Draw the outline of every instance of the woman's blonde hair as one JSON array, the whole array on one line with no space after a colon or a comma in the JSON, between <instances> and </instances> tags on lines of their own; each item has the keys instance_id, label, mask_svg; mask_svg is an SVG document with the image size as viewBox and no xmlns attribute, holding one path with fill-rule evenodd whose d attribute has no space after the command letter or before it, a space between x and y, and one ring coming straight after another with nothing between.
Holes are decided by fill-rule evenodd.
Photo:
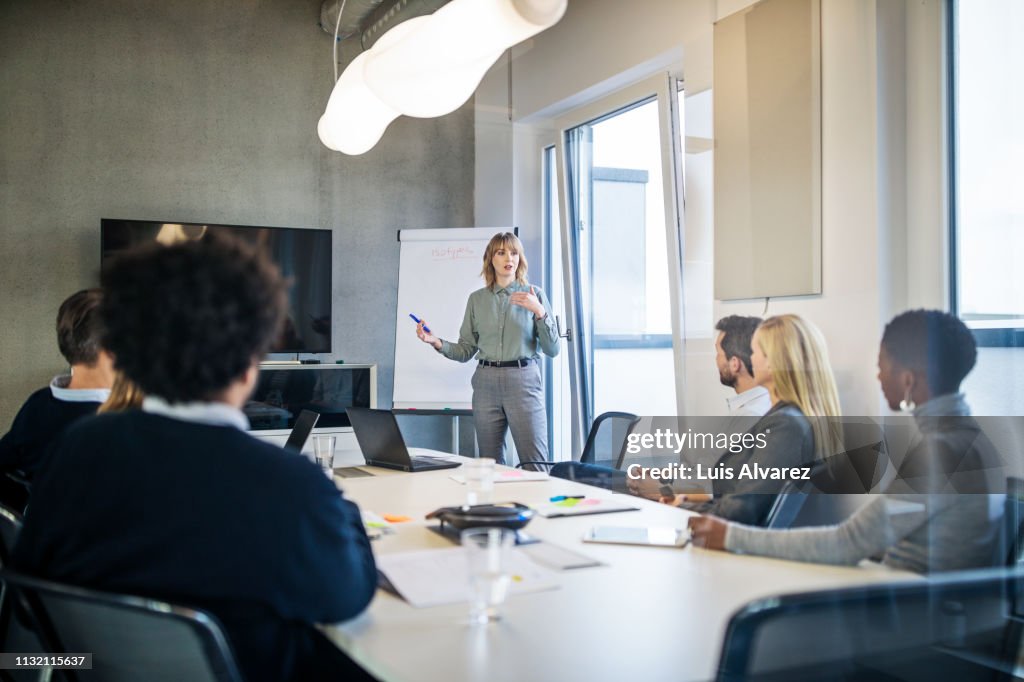
<instances>
[{"instance_id":1,"label":"woman's blonde hair","mask_svg":"<svg viewBox=\"0 0 1024 682\"><path fill-rule=\"evenodd\" d=\"M515 280L522 285L528 284L527 278L528 264L521 242L515 234L510 232L503 232L493 236L487 246L483 259L483 267L481 274L485 280L487 288L492 288L497 279L492 262L495 253L502 248L509 249L517 251L520 257L518 267L515 274Z\"/></svg>"},{"instance_id":2,"label":"woman's blonde hair","mask_svg":"<svg viewBox=\"0 0 1024 682\"><path fill-rule=\"evenodd\" d=\"M144 395L139 387L122 373L117 371L108 399L98 408L97 413L116 412L121 412L137 408L141 405Z\"/></svg>"},{"instance_id":3,"label":"woman's blonde hair","mask_svg":"<svg viewBox=\"0 0 1024 682\"><path fill-rule=\"evenodd\" d=\"M763 321L757 329L757 341L771 368L775 393L779 400L796 405L811 422L815 443L815 450L819 457L842 452L842 430L838 419L841 415L838 393L828 356L827 347L823 336L816 326L796 315L787 314L771 317Z\"/></svg>"}]
</instances>

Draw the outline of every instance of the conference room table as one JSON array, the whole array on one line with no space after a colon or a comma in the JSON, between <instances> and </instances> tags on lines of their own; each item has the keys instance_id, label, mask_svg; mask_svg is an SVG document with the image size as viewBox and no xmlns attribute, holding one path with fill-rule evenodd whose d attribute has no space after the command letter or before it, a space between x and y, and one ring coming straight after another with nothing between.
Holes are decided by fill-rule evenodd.
<instances>
[{"instance_id":1,"label":"conference room table","mask_svg":"<svg viewBox=\"0 0 1024 682\"><path fill-rule=\"evenodd\" d=\"M496 483L493 499L541 506L557 495L582 495L628 501L640 510L559 518L534 517L525 530L535 537L599 561L604 565L557 571L558 589L510 596L502 607L502 618L483 626L469 624L467 603L416 609L390 592L380 590L366 612L355 619L325 628L329 637L352 658L383 682L540 680L597 682L605 680L714 680L725 630L731 615L750 601L780 594L919 579L916 575L866 563L856 567L836 567L731 554L692 547L675 548L584 543L581 536L594 526L685 527L690 512L566 480L551 478L541 481ZM406 473L366 467L373 477L334 478L347 497L366 509L381 514L408 516L412 521L394 524L394 533L372 541L376 556L419 549L451 547L453 542L431 531L423 515L439 507L464 503L466 487L451 478L459 469ZM335 467L361 462L357 453L339 453Z\"/></svg>"}]
</instances>

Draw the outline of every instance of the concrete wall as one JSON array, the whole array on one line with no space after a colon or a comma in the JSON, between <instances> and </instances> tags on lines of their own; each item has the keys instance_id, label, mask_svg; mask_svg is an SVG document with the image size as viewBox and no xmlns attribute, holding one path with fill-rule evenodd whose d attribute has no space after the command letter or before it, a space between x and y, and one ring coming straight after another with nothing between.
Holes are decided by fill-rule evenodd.
<instances>
[{"instance_id":1,"label":"concrete wall","mask_svg":"<svg viewBox=\"0 0 1024 682\"><path fill-rule=\"evenodd\" d=\"M334 356L348 361L379 363L379 403L390 407L398 262L397 229L473 225L473 105L437 120L398 119L375 149L354 159L323 148L314 130L332 86L331 38L317 27L320 0L277 0L230 2L215 0L92 0L87 3L34 0L0 3L0 321L0 430L4 430L24 396L63 369L52 331L56 309L67 293L97 283L100 217L119 217L326 228L334 229ZM345 46L345 62L356 53Z\"/></svg>"}]
</instances>

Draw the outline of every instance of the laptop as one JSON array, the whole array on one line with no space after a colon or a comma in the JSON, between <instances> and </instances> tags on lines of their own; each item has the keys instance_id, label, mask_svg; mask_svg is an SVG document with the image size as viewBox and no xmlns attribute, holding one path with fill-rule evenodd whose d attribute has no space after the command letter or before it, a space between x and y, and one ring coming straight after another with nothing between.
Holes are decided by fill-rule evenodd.
<instances>
[{"instance_id":1,"label":"laptop","mask_svg":"<svg viewBox=\"0 0 1024 682\"><path fill-rule=\"evenodd\" d=\"M460 462L429 456L410 456L394 415L388 410L348 407L347 412L357 440L365 458L367 465L414 472L454 468L460 466Z\"/></svg>"},{"instance_id":2,"label":"laptop","mask_svg":"<svg viewBox=\"0 0 1024 682\"><path fill-rule=\"evenodd\" d=\"M297 418L290 434L284 447L291 450L301 453L320 416L318 412L307 410L302 410Z\"/></svg>"}]
</instances>

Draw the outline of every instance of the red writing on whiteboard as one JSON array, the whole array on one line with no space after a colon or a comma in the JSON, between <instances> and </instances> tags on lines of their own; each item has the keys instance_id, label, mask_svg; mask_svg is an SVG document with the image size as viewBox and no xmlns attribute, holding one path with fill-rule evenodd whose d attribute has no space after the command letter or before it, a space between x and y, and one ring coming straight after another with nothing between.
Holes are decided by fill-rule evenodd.
<instances>
[{"instance_id":1,"label":"red writing on whiteboard","mask_svg":"<svg viewBox=\"0 0 1024 682\"><path fill-rule=\"evenodd\" d=\"M433 259L437 260L477 258L477 255L472 248L462 247L448 247L446 248L432 248L431 253Z\"/></svg>"}]
</instances>

